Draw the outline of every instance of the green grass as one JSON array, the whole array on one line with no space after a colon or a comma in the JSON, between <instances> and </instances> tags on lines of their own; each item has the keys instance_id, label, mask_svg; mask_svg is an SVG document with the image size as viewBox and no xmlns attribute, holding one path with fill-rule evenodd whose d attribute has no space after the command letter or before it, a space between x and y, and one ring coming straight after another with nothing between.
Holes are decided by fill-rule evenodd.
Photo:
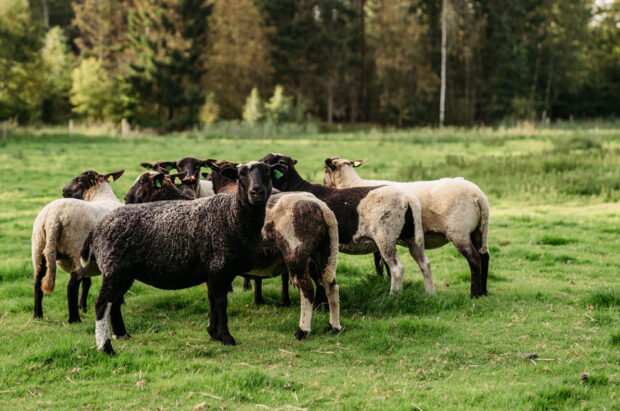
<instances>
[{"instance_id":1,"label":"green grass","mask_svg":"<svg viewBox=\"0 0 620 411\"><path fill-rule=\"evenodd\" d=\"M0 409L65 408L258 408L261 404L270 408L517 409L618 408L620 324L620 128L577 127L528 131L521 129L425 129L385 132L373 130L320 134L318 129L283 128L276 137L268 137L271 130L259 130L256 137L232 133L242 128L223 126L211 130L163 136L118 137L112 134L83 134L71 136L58 129L11 130L7 144L0 149ZM227 348L207 338L208 306L204 287L165 292L136 283L127 295L124 315L132 340L112 342L118 355L110 358L95 350L93 305L101 280L95 277L89 300L90 309L80 324L67 325L66 290L68 275L59 271L55 293L43 299L44 320L32 321L32 267L30 261L30 234L35 215L45 204L60 196L62 187L75 175L90 168L104 173L124 168L127 174L112 186L121 198L141 170L139 162L179 158L186 155L241 161L256 159L274 150L297 158L302 176L321 182L325 157L370 158L359 171L364 178L412 179L463 176L477 183L488 195L491 207L489 297L469 300L469 270L466 261L449 245L428 252L439 295L427 297L419 270L404 248L399 250L405 267L405 287L399 296L388 296L389 281L375 275L371 256L340 255L337 277L341 292L341 321L346 330L337 336L326 332L327 313L314 313L312 333L302 343L292 338L299 319L299 294L292 290L292 307L279 308L279 279L264 282L265 305L256 307L237 279L229 299L230 329L239 345ZM525 358L524 353L537 353L535 361Z\"/></svg>"}]
</instances>

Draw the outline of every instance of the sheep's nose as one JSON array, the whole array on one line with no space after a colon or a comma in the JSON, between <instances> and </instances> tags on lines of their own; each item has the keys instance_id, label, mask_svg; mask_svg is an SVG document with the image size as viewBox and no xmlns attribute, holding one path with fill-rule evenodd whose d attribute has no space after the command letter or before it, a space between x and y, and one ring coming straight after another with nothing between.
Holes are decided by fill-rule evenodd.
<instances>
[{"instance_id":1,"label":"sheep's nose","mask_svg":"<svg viewBox=\"0 0 620 411\"><path fill-rule=\"evenodd\" d=\"M254 196L263 195L265 194L265 190L261 187L254 187L256 188L252 188L252 191L251 189L250 194Z\"/></svg>"}]
</instances>

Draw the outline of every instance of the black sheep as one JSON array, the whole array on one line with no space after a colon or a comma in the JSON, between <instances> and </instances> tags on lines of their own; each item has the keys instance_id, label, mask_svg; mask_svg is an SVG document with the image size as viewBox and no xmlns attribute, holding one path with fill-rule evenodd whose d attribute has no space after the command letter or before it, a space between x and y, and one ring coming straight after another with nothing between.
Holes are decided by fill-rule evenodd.
<instances>
[{"instance_id":1,"label":"black sheep","mask_svg":"<svg viewBox=\"0 0 620 411\"><path fill-rule=\"evenodd\" d=\"M271 192L271 171L279 166L271 167L259 162L251 162L234 169L226 169L227 176L240 180L238 194L230 195L224 194L192 201L172 201L130 205L118 209L102 220L85 242L82 254L83 261L88 261L93 254L103 275L101 290L95 303L97 348L108 354L113 354L108 323L109 315L114 335L120 338L129 338L121 313L122 298L135 280L163 289L180 289L207 283L210 312L210 323L207 330L213 339L219 340L225 345L235 345L235 340L229 333L227 321L227 293L236 274L246 272L250 270L259 251L267 201Z\"/></svg>"}]
</instances>

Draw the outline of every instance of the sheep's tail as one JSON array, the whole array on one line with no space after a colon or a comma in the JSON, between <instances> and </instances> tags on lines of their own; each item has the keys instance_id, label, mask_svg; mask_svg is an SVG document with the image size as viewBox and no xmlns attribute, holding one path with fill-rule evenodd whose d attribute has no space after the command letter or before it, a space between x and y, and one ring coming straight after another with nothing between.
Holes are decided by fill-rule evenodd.
<instances>
[{"instance_id":1,"label":"sheep's tail","mask_svg":"<svg viewBox=\"0 0 620 411\"><path fill-rule=\"evenodd\" d=\"M336 276L337 263L339 248L338 223L334 214L328 206L321 202L320 206L324 220L327 224L328 228L328 238L330 243L329 256L326 261L322 275L324 280L330 282L334 280Z\"/></svg>"},{"instance_id":2,"label":"sheep's tail","mask_svg":"<svg viewBox=\"0 0 620 411\"><path fill-rule=\"evenodd\" d=\"M413 216L414 232L414 243L422 249L425 247L424 240L424 231L422 223L421 208L421 204L417 198L412 195L407 195L408 205L411 211Z\"/></svg>"},{"instance_id":3,"label":"sheep's tail","mask_svg":"<svg viewBox=\"0 0 620 411\"><path fill-rule=\"evenodd\" d=\"M57 245L62 229L60 222L56 220L53 220L46 224L45 225L45 245L43 252L45 258L47 262L47 271L41 282L41 288L44 293L49 294L53 292L55 285L56 272L57 266L56 267L57 253Z\"/></svg>"},{"instance_id":4,"label":"sheep's tail","mask_svg":"<svg viewBox=\"0 0 620 411\"><path fill-rule=\"evenodd\" d=\"M83 268L87 268L90 263L90 261L92 257L92 253L91 248L93 232L91 231L90 231L83 244L80 255L80 262Z\"/></svg>"},{"instance_id":5,"label":"sheep's tail","mask_svg":"<svg viewBox=\"0 0 620 411\"><path fill-rule=\"evenodd\" d=\"M490 211L488 201L485 195L482 193L476 200L478 206L480 211L480 221L479 225L481 234L481 243L479 251L482 255L488 253L488 232L490 216Z\"/></svg>"},{"instance_id":6,"label":"sheep's tail","mask_svg":"<svg viewBox=\"0 0 620 411\"><path fill-rule=\"evenodd\" d=\"M31 243L31 250L34 275L35 281L37 276L41 271L46 269L45 264L45 258L43 252L45 245L45 237L44 232L42 227L35 222L35 227L34 225Z\"/></svg>"}]
</instances>

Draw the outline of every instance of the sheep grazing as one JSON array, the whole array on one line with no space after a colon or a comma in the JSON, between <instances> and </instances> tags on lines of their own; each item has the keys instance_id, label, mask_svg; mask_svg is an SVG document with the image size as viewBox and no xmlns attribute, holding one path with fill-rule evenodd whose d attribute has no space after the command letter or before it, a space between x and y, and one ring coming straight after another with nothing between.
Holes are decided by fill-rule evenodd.
<instances>
[{"instance_id":1,"label":"sheep grazing","mask_svg":"<svg viewBox=\"0 0 620 411\"><path fill-rule=\"evenodd\" d=\"M195 199L192 188L189 195L184 192L179 188L184 185L188 185L187 180L183 180L185 176L185 173L170 175L159 172L149 171L142 174L138 177L124 198L126 204L143 203L158 201L173 200L191 200Z\"/></svg>"},{"instance_id":2,"label":"sheep grazing","mask_svg":"<svg viewBox=\"0 0 620 411\"><path fill-rule=\"evenodd\" d=\"M162 172L167 174L171 169L177 169L179 173L186 172L186 182L192 183L188 186L194 191L196 198L200 198L209 197L215 195L210 181L200 180L200 168L206 166L206 160L202 160L192 157L185 157L177 161L160 161L153 163L141 163L142 167L156 171ZM183 191L188 194L187 188L183 187Z\"/></svg>"},{"instance_id":3,"label":"sheep grazing","mask_svg":"<svg viewBox=\"0 0 620 411\"><path fill-rule=\"evenodd\" d=\"M94 171L87 171L74 178L63 190L63 199L58 199L45 206L35 219L32 236L32 259L34 270L34 318L43 318L42 303L43 293L50 293L54 290L57 265L71 276L67 290L69 317L69 323L80 322L79 309L87 311L87 297L91 282L90 277L100 274L95 264L82 267L80 263L80 252L87 235L105 215L122 204L114 194L108 182L110 177L116 180L123 174L123 170L108 174L99 174ZM82 282L82 294L78 304L79 283Z\"/></svg>"},{"instance_id":4,"label":"sheep grazing","mask_svg":"<svg viewBox=\"0 0 620 411\"><path fill-rule=\"evenodd\" d=\"M341 188L382 185L392 185L413 194L420 201L422 208L422 223L425 234L425 248L438 248L451 241L457 250L466 258L470 266L471 276L470 296L476 298L487 294L487 285L489 258L487 239L489 223L489 205L486 196L478 186L462 178L446 178L430 181L408 182L396 182L377 180L364 180L353 169L364 164L366 160L352 161L340 158L330 158L325 169L325 184L331 187ZM377 264L378 273L382 272L381 264Z\"/></svg>"},{"instance_id":5,"label":"sheep grazing","mask_svg":"<svg viewBox=\"0 0 620 411\"><path fill-rule=\"evenodd\" d=\"M95 332L97 348L108 354L113 354L108 323L110 317L113 333L120 338L129 338L121 313L122 298L135 280L163 289L182 289L207 282L210 311L210 323L207 329L212 338L226 345L234 345L235 341L228 329L227 310L227 291L236 274L250 271L260 250L266 205L271 191L271 169L276 168L257 162L251 162L234 169L223 170L226 175L239 180L239 191L233 195L221 195L190 201L162 201L143 204L127 205L112 212L101 221L84 243L81 256L83 265L88 263L93 255L100 268L103 276L100 292L95 302L96 322Z\"/></svg>"},{"instance_id":6,"label":"sheep grazing","mask_svg":"<svg viewBox=\"0 0 620 411\"><path fill-rule=\"evenodd\" d=\"M420 205L415 197L396 188L387 186L377 187L363 187L344 189L338 189L310 183L302 179L295 169L296 161L285 155L271 153L260 160L270 165L281 165L285 172L275 172L272 182L276 188L283 191L307 191L326 203L338 220L340 251L351 254L368 254L378 250L392 272L390 293L401 291L403 279L403 266L397 252L396 245L400 244L408 247L410 253L418 264L423 274L426 291L435 294L435 288L431 275L427 258L424 251L424 236L422 231Z\"/></svg>"},{"instance_id":7,"label":"sheep grazing","mask_svg":"<svg viewBox=\"0 0 620 411\"><path fill-rule=\"evenodd\" d=\"M283 193L272 195L267 204L261 257L247 276L255 279L255 300L257 304L262 301L261 288L261 279L282 275L282 304L289 305L288 286L289 271L292 276L294 284L300 288L301 302L301 315L299 327L295 337L302 340L310 331L310 325L312 304L323 298L319 293L314 299L311 277L317 282L317 293L326 292L330 310L330 325L333 330L340 331L339 316L339 293L335 278L338 253L338 225L335 215L326 205L310 193ZM234 168L237 164L223 161L208 160L207 165L213 170L211 174L215 192L237 192L237 182L229 179L222 172L228 168ZM318 275L309 275L314 268L318 271Z\"/></svg>"}]
</instances>

